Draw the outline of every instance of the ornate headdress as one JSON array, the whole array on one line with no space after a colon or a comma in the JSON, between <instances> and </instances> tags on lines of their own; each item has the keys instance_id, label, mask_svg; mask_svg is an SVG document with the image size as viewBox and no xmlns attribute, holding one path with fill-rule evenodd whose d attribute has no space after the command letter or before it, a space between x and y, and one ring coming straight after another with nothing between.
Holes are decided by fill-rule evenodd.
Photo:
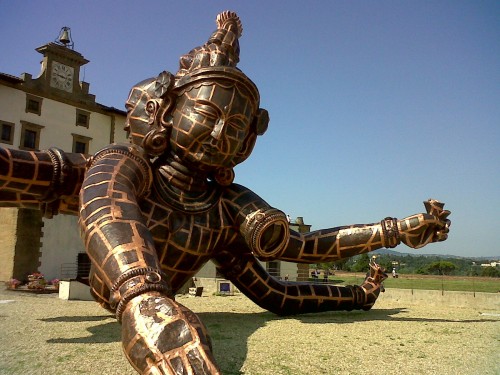
<instances>
[{"instance_id":1,"label":"ornate headdress","mask_svg":"<svg viewBox=\"0 0 500 375\"><path fill-rule=\"evenodd\" d=\"M239 55L240 51L238 38L241 37L243 29L239 18L234 12L226 11L219 14L216 19L217 29L203 46L197 47L191 50L188 54L181 56L180 61L180 68L176 75L177 79L196 70L209 67L235 67L239 61Z\"/></svg>"}]
</instances>

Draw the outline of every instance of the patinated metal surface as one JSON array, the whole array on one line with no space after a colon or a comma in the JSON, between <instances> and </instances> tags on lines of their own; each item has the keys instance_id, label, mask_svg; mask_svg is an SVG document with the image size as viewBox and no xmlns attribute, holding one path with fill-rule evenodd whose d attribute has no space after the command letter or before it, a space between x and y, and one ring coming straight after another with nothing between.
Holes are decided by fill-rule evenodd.
<instances>
[{"instance_id":1,"label":"patinated metal surface","mask_svg":"<svg viewBox=\"0 0 500 375\"><path fill-rule=\"evenodd\" d=\"M52 151L32 153L2 149L0 155L0 199L3 205L43 208L49 216L55 212L76 213L75 196L80 192L79 212L82 237L92 262L91 289L97 301L116 314L122 325L124 351L132 366L141 374L219 374L206 330L195 314L176 302L173 296L208 260L214 261L222 274L236 285L239 290L260 306L279 315L286 315L336 310L371 309L380 292L382 281L387 277L377 264L372 263L370 272L362 285L346 287L282 281L269 275L257 260L279 260L307 263L331 262L385 247L395 247L401 242L415 249L447 238L449 223L442 203L431 199L425 203L428 212L410 216L404 219L386 218L377 223L337 227L303 234L290 231L286 215L268 204L248 188L233 183L233 167L242 162L250 155L257 137L266 131L269 118L266 110L260 108L259 93L255 84L236 67L239 57L238 39L243 31L239 18L233 12L223 12L217 18L217 29L206 43L181 57L179 70L175 75L167 72L138 84L131 91L127 103L131 145L110 145L90 158L80 155Z\"/></svg>"}]
</instances>

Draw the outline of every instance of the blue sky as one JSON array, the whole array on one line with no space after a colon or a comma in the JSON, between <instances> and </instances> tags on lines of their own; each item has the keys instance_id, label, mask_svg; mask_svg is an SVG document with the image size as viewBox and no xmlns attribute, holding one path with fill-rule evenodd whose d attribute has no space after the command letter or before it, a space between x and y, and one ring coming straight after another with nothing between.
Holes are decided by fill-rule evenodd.
<instances>
[{"instance_id":1,"label":"blue sky","mask_svg":"<svg viewBox=\"0 0 500 375\"><path fill-rule=\"evenodd\" d=\"M82 74L99 103L122 109L131 85L164 70L177 72L179 56L204 43L215 28L215 16L222 10L236 10L243 23L240 68L260 87L261 106L269 111L271 120L268 132L259 138L252 157L236 168L236 181L252 189L272 205L295 217L300 216L315 229L358 223L372 223L390 215L401 218L423 210L422 201L431 198L442 200L451 211L452 228L448 241L414 251L402 245L396 249L403 252L500 257L500 83L500 1L296 1L74 1L0 1L0 39L3 52L0 56L0 72L16 75L26 72L35 76L39 73L41 56L34 49L57 38L61 26L70 26L76 50L90 60Z\"/></svg>"}]
</instances>

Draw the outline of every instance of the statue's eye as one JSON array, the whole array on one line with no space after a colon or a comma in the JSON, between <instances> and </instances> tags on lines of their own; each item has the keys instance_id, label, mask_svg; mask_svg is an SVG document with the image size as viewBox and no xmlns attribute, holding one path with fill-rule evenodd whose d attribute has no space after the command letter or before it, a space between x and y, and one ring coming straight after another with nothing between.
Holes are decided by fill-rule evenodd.
<instances>
[{"instance_id":1,"label":"statue's eye","mask_svg":"<svg viewBox=\"0 0 500 375\"><path fill-rule=\"evenodd\" d=\"M247 122L244 118L237 116L233 116L228 119L228 121L231 126L238 130L244 131L247 127Z\"/></svg>"},{"instance_id":2,"label":"statue's eye","mask_svg":"<svg viewBox=\"0 0 500 375\"><path fill-rule=\"evenodd\" d=\"M194 111L199 114L211 119L215 120L219 118L220 116L219 111L211 105L201 102L196 102L194 106Z\"/></svg>"}]
</instances>

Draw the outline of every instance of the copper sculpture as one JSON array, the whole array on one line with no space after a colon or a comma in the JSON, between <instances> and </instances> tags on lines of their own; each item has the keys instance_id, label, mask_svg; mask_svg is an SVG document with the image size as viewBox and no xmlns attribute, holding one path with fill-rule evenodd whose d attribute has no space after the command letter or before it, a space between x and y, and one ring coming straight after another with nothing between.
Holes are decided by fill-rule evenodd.
<instances>
[{"instance_id":1,"label":"copper sculpture","mask_svg":"<svg viewBox=\"0 0 500 375\"><path fill-rule=\"evenodd\" d=\"M428 212L414 215L401 220L389 217L373 224L345 226L299 234L289 229L287 217L283 212L270 206L252 191L233 182L233 167L242 162L250 155L257 137L266 131L269 118L266 110L259 108L259 93L254 83L236 67L239 60L239 38L243 30L236 13L224 12L217 16L217 29L205 44L194 49L180 59L180 70L174 75L164 71L157 77L143 81L132 89L126 104L131 143L127 145L111 145L89 158L80 154L69 154L57 149L35 152L0 149L0 200L3 206L27 207L41 209L49 216L57 213L78 214L83 239L92 263L90 282L93 295L102 306L113 312L121 323L124 352L134 368L141 374L220 374L211 351L209 337L203 325L195 314L175 301L174 295L209 259L216 263L219 271L256 304L279 315L285 315L338 310L371 309L381 290L381 283L387 276L377 264L370 264L370 272L361 286L339 286L282 281L269 275L258 261L280 260L305 263L330 262L386 247L393 248L402 242L413 248L446 239L450 222L441 202L430 200L425 203Z\"/></svg>"}]
</instances>

